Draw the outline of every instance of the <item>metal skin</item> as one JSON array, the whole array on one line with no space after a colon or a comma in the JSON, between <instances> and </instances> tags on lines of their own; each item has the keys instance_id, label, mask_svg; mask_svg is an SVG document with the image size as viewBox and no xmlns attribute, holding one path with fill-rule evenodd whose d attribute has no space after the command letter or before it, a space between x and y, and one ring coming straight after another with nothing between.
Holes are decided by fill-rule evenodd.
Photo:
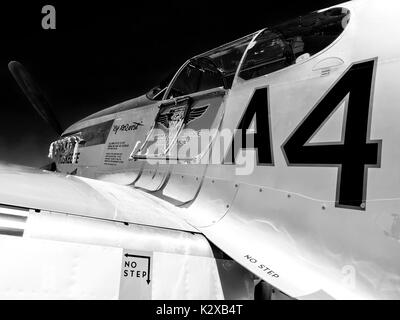
<instances>
[{"instance_id":1,"label":"metal skin","mask_svg":"<svg viewBox=\"0 0 400 320\"><path fill-rule=\"evenodd\" d=\"M0 299L254 299L254 276L209 243L199 231L186 223L176 207L144 192L127 187L110 183L19 166L0 165L1 181L8 181L0 186L1 201L0 210L0 249L3 259L0 269ZM125 268L127 254L151 257L149 282L137 276L147 272L147 266L140 265L140 259L132 260L139 265L132 269L134 282L129 287L129 280L121 275ZM128 290L122 289L128 280Z\"/></svg>"},{"instance_id":2,"label":"metal skin","mask_svg":"<svg viewBox=\"0 0 400 320\"><path fill-rule=\"evenodd\" d=\"M219 163L200 163L195 159L189 159L184 163L152 164L143 159L132 159L132 152L139 141L143 142L154 124L160 105L175 101L152 102L141 97L140 103L133 100L84 119L68 128L62 136L67 136L88 127L111 120L116 127L135 122L142 124L133 131L110 131L105 143L80 148L79 162L75 164L56 164L60 174L28 173L21 169L9 170L3 167L1 175L11 184L0 188L0 203L27 208L163 228L192 232L198 237L208 240L253 274L290 296L299 299L400 299L400 257L398 217L400 210L399 168L400 150L398 146L400 109L396 105L399 100L398 82L394 80L400 71L400 49L395 40L400 38L400 28L396 22L400 13L400 6L395 0L375 1L376 0L347 2L336 7L350 9L351 21L340 36L329 46L310 58L281 70L246 81L236 75L231 90L218 89L192 95L196 106L210 105L215 112L207 128L235 130L257 88L268 88L270 131L272 145L273 165L255 165L251 174L237 175L242 166ZM365 169L367 177L364 187L365 198L358 209L337 205L338 166L298 166L290 165L285 153L284 145L298 127L323 98L354 65L366 61L374 61L374 69L367 141L380 141L380 164ZM338 108L339 117L334 112L308 143L339 142L343 139L343 117ZM119 148L119 158L111 163L108 158L110 143L125 144ZM148 243L143 240L143 247L150 251L164 251L159 247L151 247ZM200 158L205 159L213 145L202 151ZM74 236L63 233L66 241L75 241ZM22 192L19 188L30 184L36 186ZM162 236L150 233L146 239ZM246 153L256 152L247 148Z\"/></svg>"}]
</instances>

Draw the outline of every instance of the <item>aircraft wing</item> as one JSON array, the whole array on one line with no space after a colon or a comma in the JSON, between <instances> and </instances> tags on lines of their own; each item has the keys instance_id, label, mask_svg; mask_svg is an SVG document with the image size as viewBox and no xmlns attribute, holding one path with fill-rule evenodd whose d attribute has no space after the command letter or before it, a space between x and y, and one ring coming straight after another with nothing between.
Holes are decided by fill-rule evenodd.
<instances>
[{"instance_id":1,"label":"aircraft wing","mask_svg":"<svg viewBox=\"0 0 400 320\"><path fill-rule=\"evenodd\" d=\"M180 217L179 209L172 205L137 189L105 182L69 175L60 174L32 168L8 165L0 165L0 204L9 206L89 217L105 220L117 221L177 230L199 232Z\"/></svg>"},{"instance_id":2,"label":"aircraft wing","mask_svg":"<svg viewBox=\"0 0 400 320\"><path fill-rule=\"evenodd\" d=\"M211 287L221 284L220 268L215 265L215 257L208 240L233 258L239 273L233 272L226 283L241 282L253 285L251 272L283 291L298 299L354 298L372 293L369 287L354 294L335 279L337 275L329 271L320 259L309 255L307 249L320 243L320 250L329 250L313 235L298 242L296 222L287 217L285 210L275 211L264 204L259 197L284 198L285 192L265 189L260 193L259 188L243 185L205 178L201 189L194 202L188 205L176 206L161 198L132 187L108 182L25 167L6 165L0 165L0 253L14 250L16 246L3 242L6 235L18 235L28 239L34 238L56 240L64 240L95 245L117 246L121 248L134 248L133 252L172 252L179 255L162 262L163 269L176 271L176 276L183 281L182 275L191 272L200 280L212 276ZM206 268L196 261L197 271L192 264L186 272L165 267L179 258L194 259L199 256L214 262ZM29 210L28 218L9 219L10 215ZM311 199L303 199L305 211L319 202ZM193 280L190 285L193 290L208 289ZM123 223L135 226L128 235L121 228ZM9 275L14 266L8 266L0 275ZM114 257L113 267L119 269L121 261ZM114 223L113 229L102 225L101 221ZM222 295L207 295L194 297L222 298ZM256 212L269 212L269 218L261 217ZM249 207L244 199L253 199L253 205ZM168 270L168 275L162 273L164 280L172 277ZM38 250L37 255L45 255L47 250ZM159 288L168 288L162 282L158 280ZM249 298L253 293L242 293L238 294ZM176 298L189 298L177 294ZM58 215L69 218L58 219ZM0 284L0 298L3 289ZM322 288L330 288L328 293ZM24 250L24 245L17 250ZM113 274L120 272L114 269Z\"/></svg>"},{"instance_id":3,"label":"aircraft wing","mask_svg":"<svg viewBox=\"0 0 400 320\"><path fill-rule=\"evenodd\" d=\"M0 164L0 253L2 260L0 267L0 299L195 299L252 299L254 292L254 283L252 274L211 245L199 231L185 221L180 208L140 190L111 183L25 167Z\"/></svg>"}]
</instances>

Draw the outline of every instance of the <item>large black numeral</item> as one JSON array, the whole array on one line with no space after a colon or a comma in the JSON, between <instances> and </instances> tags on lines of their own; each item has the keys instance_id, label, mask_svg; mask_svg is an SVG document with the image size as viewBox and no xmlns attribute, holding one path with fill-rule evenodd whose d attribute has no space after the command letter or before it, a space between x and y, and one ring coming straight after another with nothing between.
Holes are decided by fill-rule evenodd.
<instances>
[{"instance_id":1,"label":"large black numeral","mask_svg":"<svg viewBox=\"0 0 400 320\"><path fill-rule=\"evenodd\" d=\"M235 163L235 159L240 149L251 148L257 149L257 165L273 165L272 144L270 130L268 87L256 89L244 114L240 121L227 155L233 157L230 159L226 158L224 164ZM252 134L246 132L248 130L254 117L256 115L256 133ZM254 141L254 145L247 145L248 140ZM248 139L248 135L253 135L252 139Z\"/></svg>"},{"instance_id":2,"label":"large black numeral","mask_svg":"<svg viewBox=\"0 0 400 320\"><path fill-rule=\"evenodd\" d=\"M370 115L372 103L372 87L374 80L374 74L376 59L355 64L348 70L302 122L283 145L282 148L286 156L288 166L338 166L338 172L336 196L336 206L354 209L365 210L365 201L368 167L380 167L381 147L381 141L369 141ZM308 142L347 96L347 113L344 123L344 133L343 142L339 144L313 144Z\"/></svg>"}]
</instances>

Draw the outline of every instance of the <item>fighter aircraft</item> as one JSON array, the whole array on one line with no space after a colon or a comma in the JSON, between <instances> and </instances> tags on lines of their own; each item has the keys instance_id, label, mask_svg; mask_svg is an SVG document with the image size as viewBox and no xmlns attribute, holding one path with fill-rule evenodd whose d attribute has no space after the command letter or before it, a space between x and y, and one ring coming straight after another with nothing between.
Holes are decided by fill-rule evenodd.
<instances>
[{"instance_id":1,"label":"fighter aircraft","mask_svg":"<svg viewBox=\"0 0 400 320\"><path fill-rule=\"evenodd\" d=\"M21 64L11 61L9 68L20 86L38 112L61 136L50 147L51 164L45 170L5 165L0 167L0 255L0 298L55 299L383 299L400 298L400 151L399 100L400 46L399 3L394 0L359 0L345 3L266 28L187 60L176 72L144 95L95 113L62 130L40 90Z\"/></svg>"}]
</instances>

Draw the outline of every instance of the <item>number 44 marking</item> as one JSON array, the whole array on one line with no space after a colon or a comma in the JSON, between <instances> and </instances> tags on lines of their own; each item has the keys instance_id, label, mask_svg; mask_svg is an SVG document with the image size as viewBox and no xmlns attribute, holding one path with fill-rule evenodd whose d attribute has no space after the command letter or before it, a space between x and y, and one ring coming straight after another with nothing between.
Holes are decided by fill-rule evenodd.
<instances>
[{"instance_id":1,"label":"number 44 marking","mask_svg":"<svg viewBox=\"0 0 400 320\"><path fill-rule=\"evenodd\" d=\"M338 171L336 195L336 206L365 210L365 205L368 168L373 167L380 167L381 151L381 141L370 141L370 115L372 107L372 94L376 59L354 64L339 80L312 110L295 130L282 147L289 166L333 166L338 167ZM342 144L313 144L308 142L335 110L347 96L347 111L343 129L344 135Z\"/></svg>"},{"instance_id":2,"label":"number 44 marking","mask_svg":"<svg viewBox=\"0 0 400 320\"><path fill-rule=\"evenodd\" d=\"M288 166L304 166L311 167L318 166L338 168L336 195L336 206L352 209L365 210L365 205L367 185L368 167L380 168L382 140L370 140L370 126L374 80L376 63L376 59L353 64L324 96L298 126L285 142L282 147ZM309 142L345 99L347 106L347 111L345 115L342 142L338 143L313 143ZM267 134L268 141L254 145L258 152L259 165L273 165L272 145L271 136ZM255 92L243 118L249 113L253 115L261 109L260 114L265 115L265 110L269 110L268 106L258 100L254 107L255 97L259 97L261 91L266 92L267 88L259 88ZM245 129L241 120L240 129Z\"/></svg>"}]
</instances>

